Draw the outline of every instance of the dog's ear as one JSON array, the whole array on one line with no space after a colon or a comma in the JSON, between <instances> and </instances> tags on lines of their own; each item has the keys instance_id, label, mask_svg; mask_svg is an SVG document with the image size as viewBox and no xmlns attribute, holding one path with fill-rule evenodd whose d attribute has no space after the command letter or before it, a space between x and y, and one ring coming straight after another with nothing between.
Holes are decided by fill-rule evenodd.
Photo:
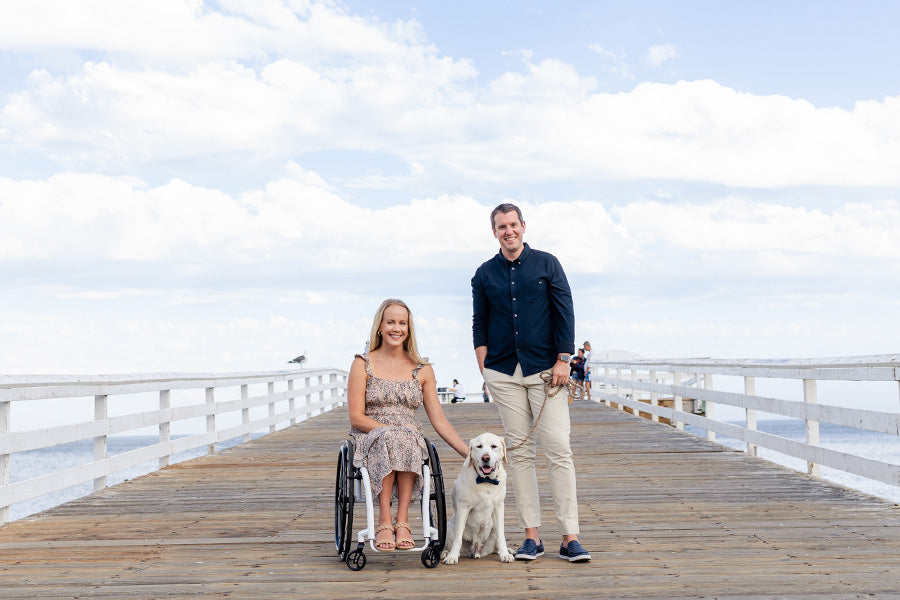
<instances>
[{"instance_id":1,"label":"dog's ear","mask_svg":"<svg viewBox=\"0 0 900 600\"><path fill-rule=\"evenodd\" d=\"M473 440L469 440L468 445L468 453L464 462L464 468L467 468L473 465L473 460L472 456L473 452Z\"/></svg>"},{"instance_id":2,"label":"dog's ear","mask_svg":"<svg viewBox=\"0 0 900 600\"><path fill-rule=\"evenodd\" d=\"M508 456L505 438L500 437L500 441L502 450L502 462L509 464L508 463Z\"/></svg>"}]
</instances>

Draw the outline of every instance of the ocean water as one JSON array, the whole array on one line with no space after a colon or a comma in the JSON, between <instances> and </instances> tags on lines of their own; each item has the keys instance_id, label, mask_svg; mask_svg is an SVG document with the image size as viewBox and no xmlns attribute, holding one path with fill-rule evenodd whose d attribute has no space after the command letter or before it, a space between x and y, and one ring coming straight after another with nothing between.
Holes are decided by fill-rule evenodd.
<instances>
[{"instance_id":1,"label":"ocean water","mask_svg":"<svg viewBox=\"0 0 900 600\"><path fill-rule=\"evenodd\" d=\"M15 482L69 469L92 462L93 456L93 440L86 440L46 448L13 454L10 459L10 482ZM86 482L57 492L27 501L15 504L10 507L10 521L16 520L40 512L58 505L93 493L93 482ZM112 456L157 443L158 436L109 436L107 443L107 455ZM142 476L156 470L159 461L155 459L112 474L107 477L108 484L113 485ZM206 455L206 446L175 454L171 460L172 464ZM216 449L220 450L239 444L242 439L236 438L216 445ZM257 437L261 434L254 434L250 437ZM175 439L180 436L171 436Z\"/></svg>"},{"instance_id":2,"label":"ocean water","mask_svg":"<svg viewBox=\"0 0 900 600\"><path fill-rule=\"evenodd\" d=\"M900 436L883 433L866 431L823 423L820 427L820 446L833 450L896 465L900 464ZM826 480L894 502L900 503L900 487L876 481L822 465L822 478ZM798 419L778 419L776 420L760 420L756 428L760 431L795 441L805 441L805 426L803 421ZM760 447L757 454L761 458L806 473L806 461ZM745 442L717 434L717 442L723 445L741 450L745 450ZM705 431L687 425L685 429L696 435L705 437ZM744 422L735 422L736 425L744 426Z\"/></svg>"},{"instance_id":3,"label":"ocean water","mask_svg":"<svg viewBox=\"0 0 900 600\"><path fill-rule=\"evenodd\" d=\"M12 482L47 474L89 463L93 456L93 442L89 440L16 454L10 460ZM820 424L820 435L822 447L900 465L900 438L892 435L858 430L826 424ZM42 497L10 506L10 520L16 520L92 493L92 481ZM822 473L824 479L900 504L900 488L823 466ZM804 422L794 419L780 420L760 420L757 427L760 431L802 442L805 438ZM111 456L155 443L156 436L117 436L108 438L108 454ZM150 461L110 475L107 482L112 485L155 471L156 461ZM805 473L805 462L759 447L759 457ZM205 446L174 455L172 464L205 455ZM718 436L718 443L742 450L745 446L740 440ZM238 444L240 438L217 444L219 450ZM705 436L705 432L688 426L688 430L697 435Z\"/></svg>"}]
</instances>

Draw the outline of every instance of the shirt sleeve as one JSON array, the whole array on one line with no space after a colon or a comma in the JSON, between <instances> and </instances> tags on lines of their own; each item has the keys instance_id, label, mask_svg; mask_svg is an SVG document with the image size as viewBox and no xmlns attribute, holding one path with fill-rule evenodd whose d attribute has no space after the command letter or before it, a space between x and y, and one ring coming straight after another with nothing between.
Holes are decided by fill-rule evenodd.
<instances>
[{"instance_id":1,"label":"shirt sleeve","mask_svg":"<svg viewBox=\"0 0 900 600\"><path fill-rule=\"evenodd\" d=\"M472 290L473 310L472 328L473 332L473 343L475 348L488 345L489 308L489 304L479 272L477 270L471 281Z\"/></svg>"},{"instance_id":2,"label":"shirt sleeve","mask_svg":"<svg viewBox=\"0 0 900 600\"><path fill-rule=\"evenodd\" d=\"M564 270L556 257L552 257L550 291L550 301L554 314L556 352L574 354L575 350L574 321L574 309L572 295Z\"/></svg>"}]
</instances>

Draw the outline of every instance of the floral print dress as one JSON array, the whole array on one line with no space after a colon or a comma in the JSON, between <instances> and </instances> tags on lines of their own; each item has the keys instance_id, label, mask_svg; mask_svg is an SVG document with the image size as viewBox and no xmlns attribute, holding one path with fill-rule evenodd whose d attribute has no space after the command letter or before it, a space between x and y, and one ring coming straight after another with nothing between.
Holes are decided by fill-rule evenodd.
<instances>
[{"instance_id":1,"label":"floral print dress","mask_svg":"<svg viewBox=\"0 0 900 600\"><path fill-rule=\"evenodd\" d=\"M381 492L384 477L393 471L408 471L416 473L412 498L422 495L422 464L427 455L427 447L420 426L415 417L415 412L423 403L423 394L417 371L425 365L419 364L411 371L412 378L407 380L389 380L376 377L371 369L368 355L355 355L365 360L367 379L365 394L365 415L387 426L374 428L367 433L352 427L349 432L355 443L354 466L368 469L373 494L377 496ZM396 498L397 489L395 480L393 494Z\"/></svg>"}]
</instances>

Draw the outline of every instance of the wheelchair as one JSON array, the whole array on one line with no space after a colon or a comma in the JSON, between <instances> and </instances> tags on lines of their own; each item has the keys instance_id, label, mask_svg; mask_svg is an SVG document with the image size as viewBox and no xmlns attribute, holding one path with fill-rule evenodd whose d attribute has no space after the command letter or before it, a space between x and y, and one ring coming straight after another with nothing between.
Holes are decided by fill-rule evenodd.
<instances>
[{"instance_id":1,"label":"wheelchair","mask_svg":"<svg viewBox=\"0 0 900 600\"><path fill-rule=\"evenodd\" d=\"M385 552L375 547L375 509L368 472L365 467L354 467L353 460L355 445L353 439L345 440L339 451L335 485L335 542L337 553L351 571L361 571L366 565L365 545L367 541L374 552ZM440 555L446 541L447 519L443 480L439 457L434 445L426 439L428 455L423 464L423 484L421 504L422 528L424 539L423 545L405 550L393 549L388 552L421 552L421 562L427 568L435 568L440 561ZM356 548L351 550L353 530L354 506L358 502L364 502L366 509L366 528L359 531L356 536L357 542Z\"/></svg>"}]
</instances>

